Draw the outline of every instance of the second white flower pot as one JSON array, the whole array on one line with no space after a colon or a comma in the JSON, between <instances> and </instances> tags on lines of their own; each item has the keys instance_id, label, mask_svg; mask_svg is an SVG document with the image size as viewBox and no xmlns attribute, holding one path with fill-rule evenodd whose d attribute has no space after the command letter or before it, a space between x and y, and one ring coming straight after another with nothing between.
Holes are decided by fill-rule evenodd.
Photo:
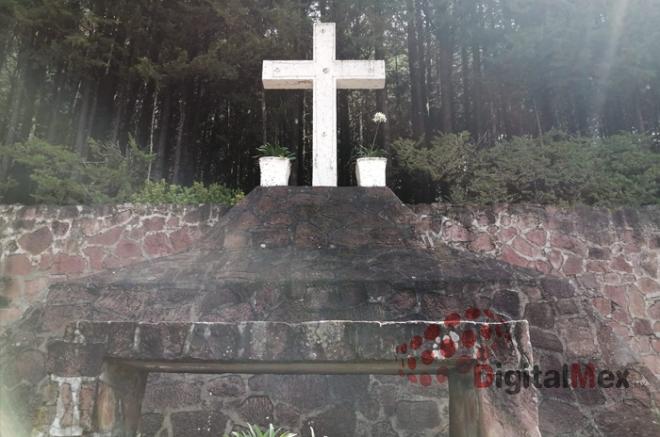
<instances>
[{"instance_id":1,"label":"second white flower pot","mask_svg":"<svg viewBox=\"0 0 660 437\"><path fill-rule=\"evenodd\" d=\"M367 158L358 158L356 165L356 174L359 187L386 187L386 176L387 158L377 157L369 157Z\"/></svg>"},{"instance_id":2,"label":"second white flower pot","mask_svg":"<svg viewBox=\"0 0 660 437\"><path fill-rule=\"evenodd\" d=\"M288 186L291 170L291 163L290 159L283 157L276 157L270 156L268 157L263 157L259 158L259 164L261 175L261 181L260 185L264 187L281 186Z\"/></svg>"}]
</instances>

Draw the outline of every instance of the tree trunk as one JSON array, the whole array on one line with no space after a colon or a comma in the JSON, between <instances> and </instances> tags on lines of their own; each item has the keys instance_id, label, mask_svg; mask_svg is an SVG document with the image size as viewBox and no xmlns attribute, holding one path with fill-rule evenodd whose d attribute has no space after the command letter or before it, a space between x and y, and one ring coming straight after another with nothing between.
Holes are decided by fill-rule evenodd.
<instances>
[{"instance_id":1,"label":"tree trunk","mask_svg":"<svg viewBox=\"0 0 660 437\"><path fill-rule=\"evenodd\" d=\"M381 4L378 0L375 4L374 31L375 35L375 45L374 49L375 59L380 60L386 60L385 45L385 19ZM376 92L376 107L379 112L389 115L387 93L387 80L385 88ZM390 130L389 123L385 123L382 127L378 140L378 147L381 149L388 149L390 142ZM361 118L362 121L362 113Z\"/></svg>"},{"instance_id":2,"label":"tree trunk","mask_svg":"<svg viewBox=\"0 0 660 437\"><path fill-rule=\"evenodd\" d=\"M121 127L124 115L124 109L126 105L125 88L123 84L117 93L115 100L115 108L112 119L111 128L110 138L110 142L114 144L119 144L120 138L120 127Z\"/></svg>"},{"instance_id":3,"label":"tree trunk","mask_svg":"<svg viewBox=\"0 0 660 437\"><path fill-rule=\"evenodd\" d=\"M418 139L422 137L425 129L423 124L422 111L422 102L420 84L419 60L418 55L418 44L416 32L416 15L415 6L413 0L407 0L407 31L408 57L410 77L411 93L411 113L412 135L414 139Z\"/></svg>"},{"instance_id":4,"label":"tree trunk","mask_svg":"<svg viewBox=\"0 0 660 437\"><path fill-rule=\"evenodd\" d=\"M165 177L165 173L167 158L167 147L169 135L169 129L172 105L172 92L170 89L166 89L163 93L164 94L163 109L160 119L158 137L156 149L156 155L154 169L152 177L154 181L159 181Z\"/></svg>"},{"instance_id":5,"label":"tree trunk","mask_svg":"<svg viewBox=\"0 0 660 437\"><path fill-rule=\"evenodd\" d=\"M462 87L463 125L463 129L467 130L469 131L472 125L472 116L470 97L471 86L470 85L470 78L469 55L467 47L463 46L461 49L461 63Z\"/></svg>"},{"instance_id":6,"label":"tree trunk","mask_svg":"<svg viewBox=\"0 0 660 437\"><path fill-rule=\"evenodd\" d=\"M93 94L92 101L90 109L90 113L88 117L86 131L86 136L88 139L90 137L94 138L95 133L94 129L97 117L98 107L98 101L99 89L101 85L100 81L97 81L93 89Z\"/></svg>"},{"instance_id":7,"label":"tree trunk","mask_svg":"<svg viewBox=\"0 0 660 437\"><path fill-rule=\"evenodd\" d=\"M136 110L139 87L137 80L132 80L132 82L128 87L128 91L126 96L127 102L123 108L123 115L120 119L118 141L120 147L123 152L126 150L128 143L131 131L135 125L134 118Z\"/></svg>"},{"instance_id":8,"label":"tree trunk","mask_svg":"<svg viewBox=\"0 0 660 437\"><path fill-rule=\"evenodd\" d=\"M449 48L441 46L440 53L441 64L440 67L440 97L442 101L442 117L440 127L444 133L449 133L454 131L454 87L452 81L453 65L453 47Z\"/></svg>"},{"instance_id":9,"label":"tree trunk","mask_svg":"<svg viewBox=\"0 0 660 437\"><path fill-rule=\"evenodd\" d=\"M18 67L13 82L11 96L11 102L9 108L9 119L7 122L4 144L7 145L12 145L16 141L18 128L21 104L24 92L23 82L19 74Z\"/></svg>"},{"instance_id":10,"label":"tree trunk","mask_svg":"<svg viewBox=\"0 0 660 437\"><path fill-rule=\"evenodd\" d=\"M440 50L440 74L441 104L442 108L441 115L441 130L445 133L449 133L453 132L454 105L453 104L454 97L453 76L453 61L454 45L453 36L450 30L443 32L444 38L439 42Z\"/></svg>"},{"instance_id":11,"label":"tree trunk","mask_svg":"<svg viewBox=\"0 0 660 437\"><path fill-rule=\"evenodd\" d=\"M151 116L151 120L149 132L149 153L153 155L156 151L156 159L158 159L158 154L155 149L155 132L157 120L159 93L157 89L154 93L152 105ZM148 165L147 180L151 180L152 176L153 167L154 162L155 161L151 160Z\"/></svg>"},{"instance_id":12,"label":"tree trunk","mask_svg":"<svg viewBox=\"0 0 660 437\"><path fill-rule=\"evenodd\" d=\"M62 101L62 96L66 81L66 67L62 66L57 72L55 77L53 89L54 89L54 94L53 99L50 105L50 113L48 117L46 139L51 143L57 143L59 130L58 126L59 122L59 113Z\"/></svg>"},{"instance_id":13,"label":"tree trunk","mask_svg":"<svg viewBox=\"0 0 660 437\"><path fill-rule=\"evenodd\" d=\"M183 98L179 98L179 122L177 128L177 137L175 147L172 181L172 183L178 184L180 180L182 153L184 134L184 129L186 122L186 105Z\"/></svg>"},{"instance_id":14,"label":"tree trunk","mask_svg":"<svg viewBox=\"0 0 660 437\"><path fill-rule=\"evenodd\" d=\"M20 140L28 139L34 132L36 123L35 110L37 106L38 97L44 83L45 67L37 66L28 70L26 77L26 85L24 93L24 107L22 111L22 120L20 134Z\"/></svg>"},{"instance_id":15,"label":"tree trunk","mask_svg":"<svg viewBox=\"0 0 660 437\"><path fill-rule=\"evenodd\" d=\"M635 96L634 107L635 105L635 112L637 120L637 125L640 133L646 132L646 125L642 109L642 103L643 105L641 93L639 89L636 89Z\"/></svg>"},{"instance_id":16,"label":"tree trunk","mask_svg":"<svg viewBox=\"0 0 660 437\"><path fill-rule=\"evenodd\" d=\"M88 120L92 98L93 87L92 83L92 79L85 78L83 88L76 132L75 143L75 149L79 156L83 157L86 155L87 143L87 134Z\"/></svg>"},{"instance_id":17,"label":"tree trunk","mask_svg":"<svg viewBox=\"0 0 660 437\"><path fill-rule=\"evenodd\" d=\"M149 143L149 137L151 129L154 98L154 94L157 94L156 85L154 80L149 80L145 88L143 97L142 98L142 104L140 110L140 115L136 132L136 140L138 145L145 148Z\"/></svg>"},{"instance_id":18,"label":"tree trunk","mask_svg":"<svg viewBox=\"0 0 660 437\"><path fill-rule=\"evenodd\" d=\"M415 11L415 20L418 48L417 52L418 62L418 74L419 86L418 84L419 100L422 123L422 131L425 137L425 143L428 143L432 135L432 127L429 121L429 104L427 84L427 62L426 58L427 36L427 32L424 23L424 18L422 15L426 0L416 0Z\"/></svg>"},{"instance_id":19,"label":"tree trunk","mask_svg":"<svg viewBox=\"0 0 660 437\"><path fill-rule=\"evenodd\" d=\"M473 82L472 86L473 90L473 96L472 100L473 104L473 124L472 131L476 140L480 142L482 135L483 98L482 91L481 58L481 50L479 46L475 44L472 48L473 64Z\"/></svg>"}]
</instances>

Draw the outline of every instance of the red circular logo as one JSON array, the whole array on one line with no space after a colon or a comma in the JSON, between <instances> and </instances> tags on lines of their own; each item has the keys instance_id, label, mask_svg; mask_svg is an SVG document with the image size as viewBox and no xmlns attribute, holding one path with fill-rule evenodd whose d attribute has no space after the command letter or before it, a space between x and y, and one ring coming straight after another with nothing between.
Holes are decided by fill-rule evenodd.
<instances>
[{"instance_id":1,"label":"red circular logo","mask_svg":"<svg viewBox=\"0 0 660 437\"><path fill-rule=\"evenodd\" d=\"M465 310L463 314L455 312L450 314L440 323L429 322L422 333L414 336L406 343L396 346L396 356L400 366L399 375L412 383L430 387L434 380L441 384L446 383L450 366L462 373L467 373L476 364L484 364L495 357L498 350L509 347L512 343L508 324L505 318L489 309L482 310L472 307Z\"/></svg>"}]
</instances>

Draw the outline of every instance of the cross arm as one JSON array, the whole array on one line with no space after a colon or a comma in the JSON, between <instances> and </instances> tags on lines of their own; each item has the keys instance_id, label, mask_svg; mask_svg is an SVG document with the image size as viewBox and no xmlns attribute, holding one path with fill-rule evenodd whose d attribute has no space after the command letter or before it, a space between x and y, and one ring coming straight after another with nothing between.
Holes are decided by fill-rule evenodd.
<instances>
[{"instance_id":1,"label":"cross arm","mask_svg":"<svg viewBox=\"0 0 660 437\"><path fill-rule=\"evenodd\" d=\"M385 65L384 61L368 60L352 61L335 61L335 74L337 81L337 87L340 89L381 89L385 87Z\"/></svg>"},{"instance_id":2,"label":"cross arm","mask_svg":"<svg viewBox=\"0 0 660 437\"><path fill-rule=\"evenodd\" d=\"M262 78L264 89L312 89L314 76L314 61L263 61L263 69Z\"/></svg>"}]
</instances>

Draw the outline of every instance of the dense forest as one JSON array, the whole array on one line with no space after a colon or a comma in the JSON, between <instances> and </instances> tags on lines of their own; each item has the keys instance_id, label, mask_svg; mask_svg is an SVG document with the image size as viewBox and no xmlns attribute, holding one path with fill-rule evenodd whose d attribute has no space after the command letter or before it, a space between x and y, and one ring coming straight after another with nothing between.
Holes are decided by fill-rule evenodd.
<instances>
[{"instance_id":1,"label":"dense forest","mask_svg":"<svg viewBox=\"0 0 660 437\"><path fill-rule=\"evenodd\" d=\"M386 113L389 120L378 136L378 145L391 155L391 185L407 201L527 200L532 201L647 204L660 202L660 152L657 132L660 113L660 0L38 0L0 0L0 152L0 185L4 183L5 201L28 202L35 182L26 176L38 166L90 167L109 156L98 151L116 147L114 167L129 155L144 154L149 162L136 178L182 185L218 183L247 191L259 182L254 150L266 141L287 146L296 154L294 177L298 185L311 183L311 93L299 91L263 91L260 68L264 59L311 59L312 23L316 20L337 22L338 59L386 59L388 87L383 91L340 91L338 123L340 185L353 184L352 157L359 145L370 142L376 126L369 121L376 110ZM500 175L486 174L495 167Z\"/></svg>"}]
</instances>

